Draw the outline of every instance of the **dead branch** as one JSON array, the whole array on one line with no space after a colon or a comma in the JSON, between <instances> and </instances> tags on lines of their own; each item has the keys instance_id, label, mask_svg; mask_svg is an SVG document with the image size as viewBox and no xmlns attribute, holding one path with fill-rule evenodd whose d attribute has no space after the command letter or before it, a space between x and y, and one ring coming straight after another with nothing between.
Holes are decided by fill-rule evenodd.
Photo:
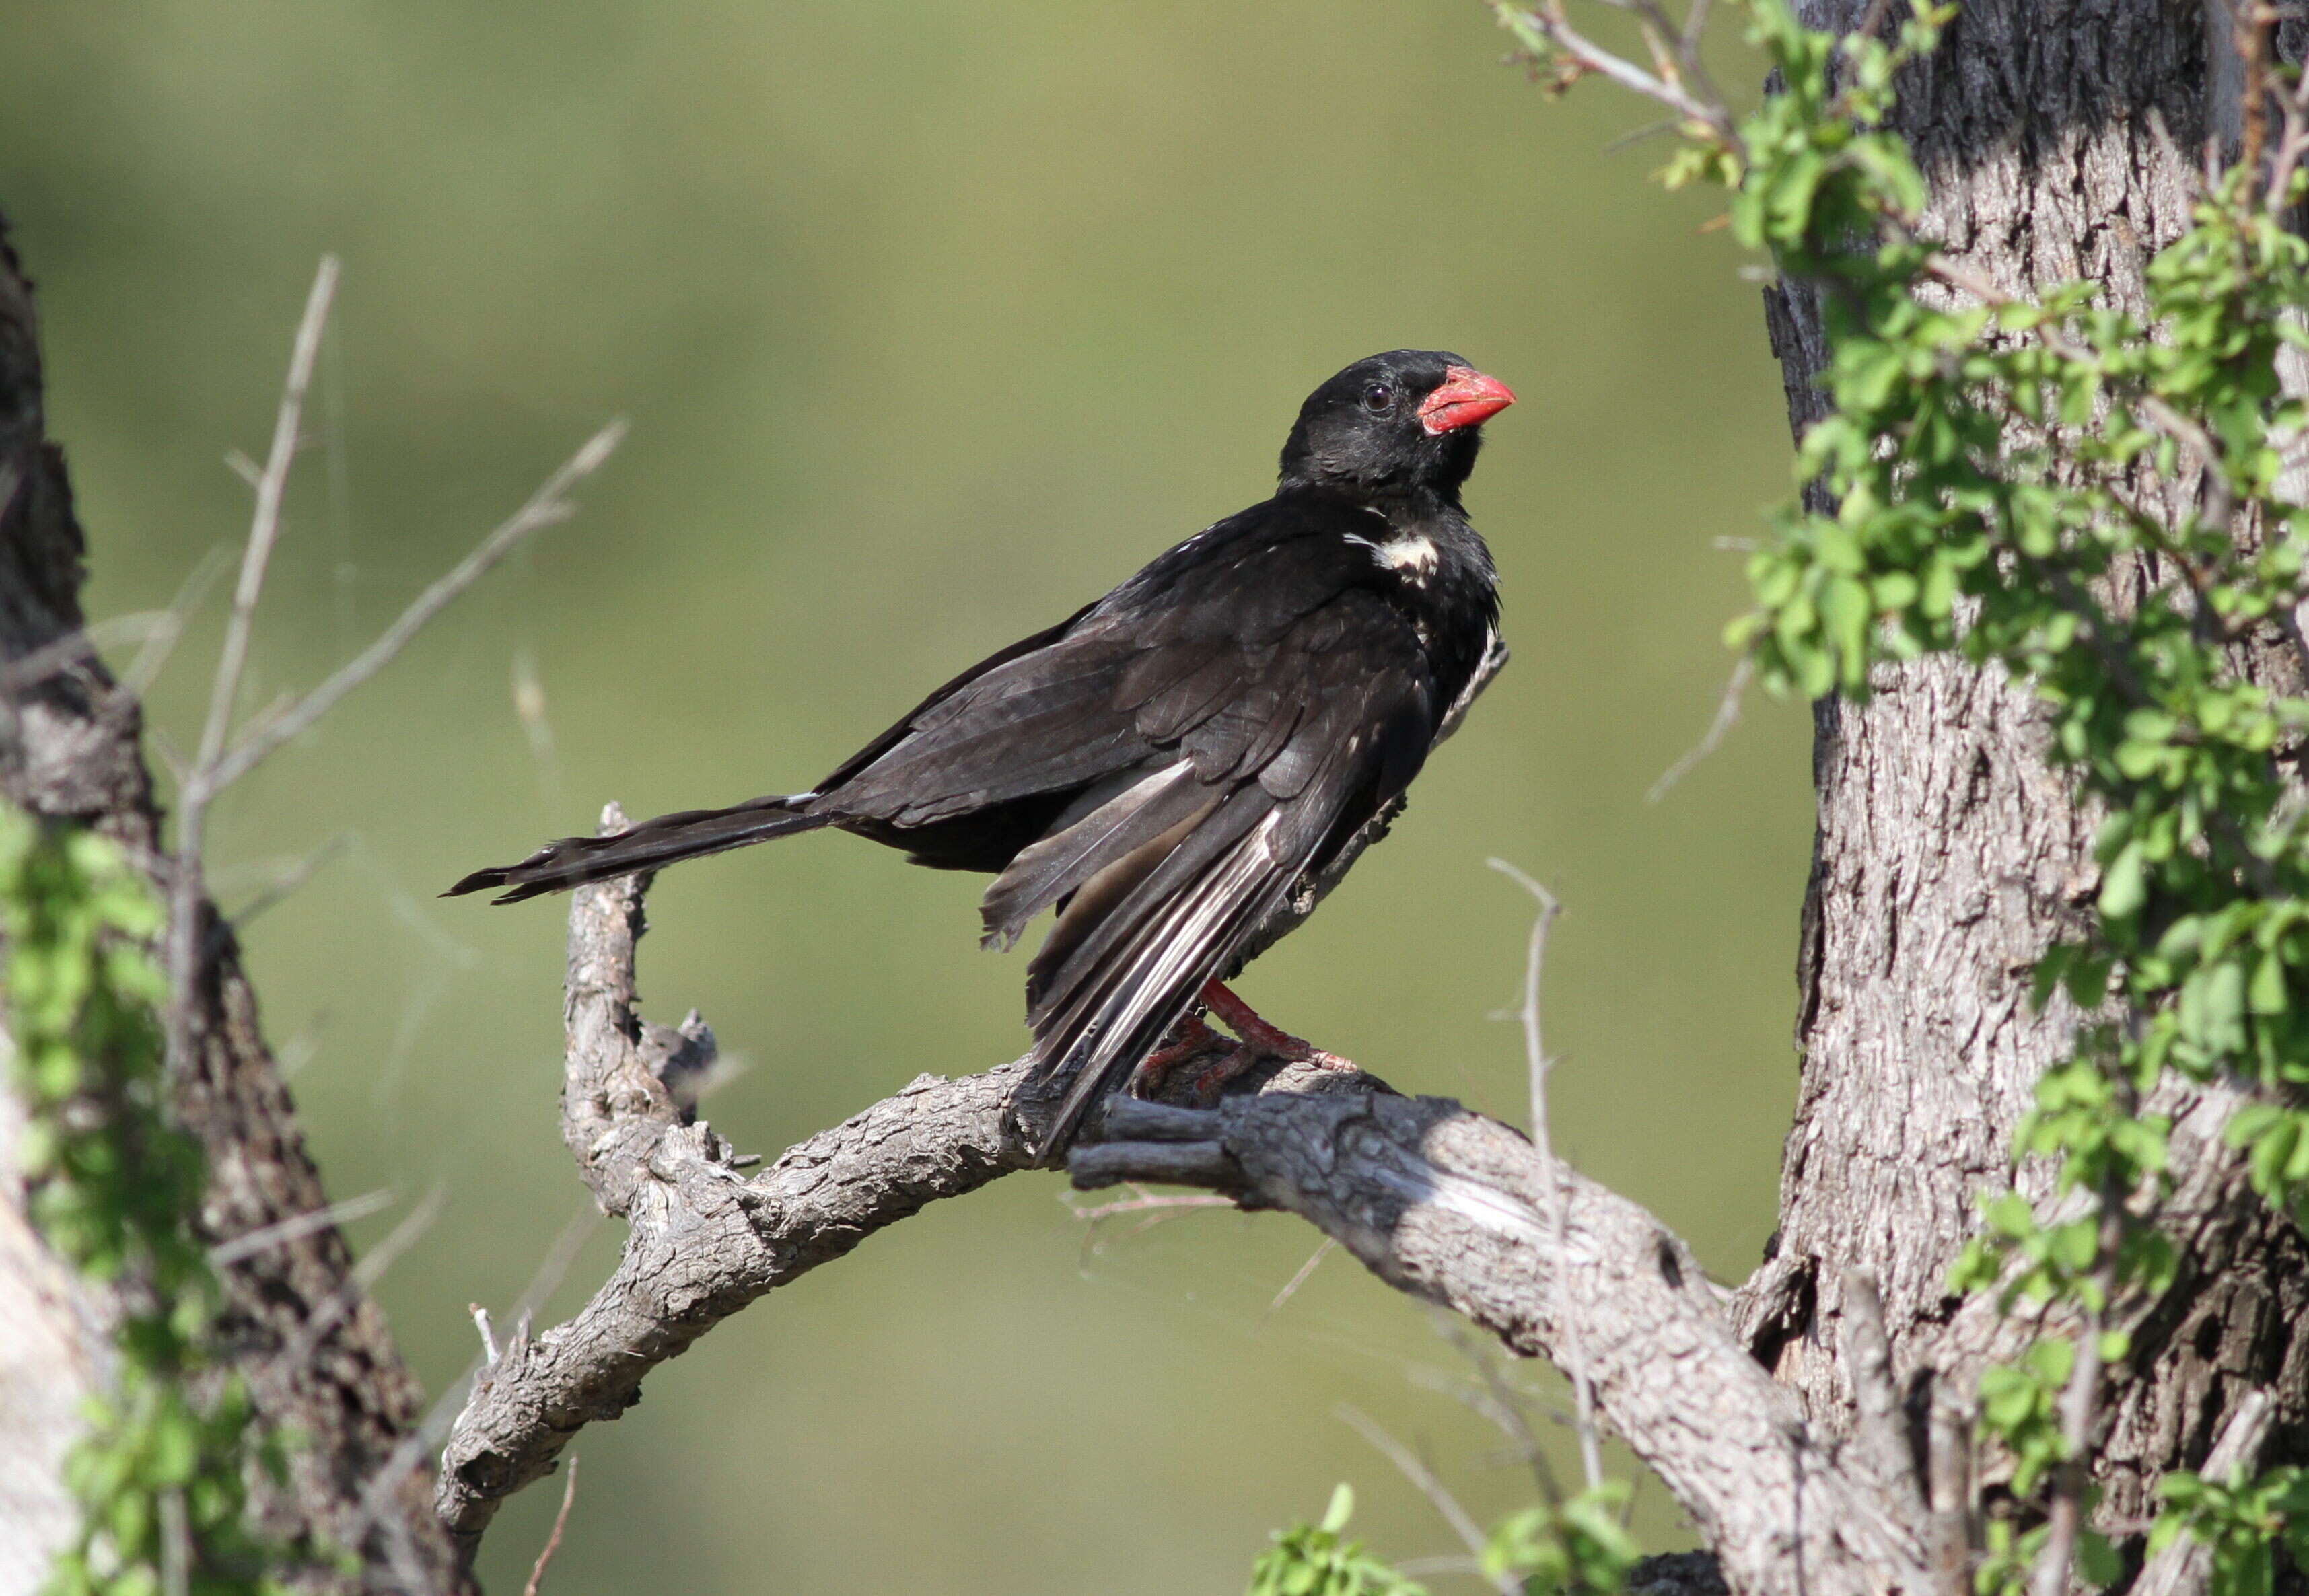
<instances>
[{"instance_id":1,"label":"dead branch","mask_svg":"<svg viewBox=\"0 0 2309 1596\"><path fill-rule=\"evenodd\" d=\"M1205 1111L1121 1100L1109 1106L1103 1143L1077 1148L1068 1165L1078 1186L1099 1186L1177 1168L1178 1146L1215 1149L1229 1169L1223 1188L1248 1208L1284 1208L1318 1225L1391 1286L1456 1308L1523 1355L1562 1359L1573 1311L1601 1416L1668 1483L1719 1555L1734 1589L1827 1596L1929 1589L1923 1547L1911 1524L1809 1429L1794 1400L1744 1350L1688 1249L1643 1209L1569 1169L1559 1169L1568 1222L1562 1242L1545 1212L1549 1167L1521 1134L1446 1100L1398 1098L1369 1079L1328 1073L1320 1091L1263 1090ZM1548 1282L1569 1258L1590 1284L1572 1305Z\"/></svg>"},{"instance_id":2,"label":"dead branch","mask_svg":"<svg viewBox=\"0 0 2309 1596\"><path fill-rule=\"evenodd\" d=\"M1731 1587L1761 1596L1846 1596L1945 1589L1933 1557L1936 1532L1909 1459L1896 1466L1881 1329L1855 1297L1871 1380L1861 1426L1849 1436L1807 1422L1795 1393L1773 1380L1738 1331L1757 1286L1728 1298L1705 1279L1686 1247L1641 1207L1558 1165L1562 1224L1550 1212L1550 1164L1521 1134L1442 1099L1403 1099L1370 1074L1272 1065L1238 1081L1216 1109L1121 1099L1108 1104L1101 1140L1075 1148L1068 1170L1084 1189L1154 1180L1214 1189L1245 1209L1284 1209L1307 1219L1391 1286L1456 1309L1518 1354L1565 1362L1576 1339L1599 1416L1668 1484L1717 1554ZM436 1502L460 1553L469 1561L501 1500L545 1474L584 1424L620 1416L649 1373L759 1296L846 1252L876 1230L1029 1165L1027 1136L1007 1106L1024 1061L949 1080L927 1076L756 1171L670 1087L710 1060L710 1032L694 1016L679 1031L644 1024L636 1008L635 956L645 883L630 878L580 889L570 908L562 1127L581 1176L601 1208L630 1227L619 1266L574 1319L533 1336L518 1323L486 1364L450 1430ZM2175 1105L2175 1213L2218 1212L2210 1187L2235 1180L2235 1156L2218 1147L2220 1105ZM2011 1321L1967 1323L1950 1327L1967 1366L1941 1375L1960 1387L1986 1359L2010 1355ZM1583 1281L1577 1294L1553 1289L1567 1262ZM1674 1588L1707 1586L1699 1569Z\"/></svg>"},{"instance_id":3,"label":"dead branch","mask_svg":"<svg viewBox=\"0 0 2309 1596\"><path fill-rule=\"evenodd\" d=\"M618 1269L574 1319L532 1338L517 1326L478 1378L450 1433L437 1488L437 1506L468 1559L502 1499L549 1471L560 1450L588 1420L616 1418L637 1398L643 1376L749 1302L939 1198L958 1195L1030 1163L1026 1145L1005 1109L1024 1061L951 1081L924 1074L897 1094L792 1148L757 1173L741 1174L731 1145L679 1104L659 1072L679 1060L679 1043L704 1031L650 1032L636 1012L634 945L643 931L643 881L629 877L582 889L573 896L568 950L562 1130L584 1179L604 1211L626 1218L630 1228ZM623 825L613 807L604 824Z\"/></svg>"}]
</instances>

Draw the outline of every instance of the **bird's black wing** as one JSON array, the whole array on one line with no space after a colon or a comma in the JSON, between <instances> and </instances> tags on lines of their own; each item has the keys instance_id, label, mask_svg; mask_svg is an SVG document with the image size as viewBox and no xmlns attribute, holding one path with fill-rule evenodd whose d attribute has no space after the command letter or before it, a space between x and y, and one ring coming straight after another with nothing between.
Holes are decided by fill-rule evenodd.
<instances>
[{"instance_id":1,"label":"bird's black wing","mask_svg":"<svg viewBox=\"0 0 2309 1596\"><path fill-rule=\"evenodd\" d=\"M1036 1033L1034 1091L1064 1097L1045 1146L1062 1146L1090 1104L1123 1083L1298 877L1414 776L1440 725L1442 696L1414 624L1384 594L1359 513L1306 518L1270 504L1173 548L1069 624L941 692L826 783L810 807L846 827L939 858L920 841L952 833L980 841L990 826L1032 816L1032 832L1006 833L1007 854L981 906L987 941L1007 945L1046 908L1060 913L1028 971L1029 1020Z\"/></svg>"},{"instance_id":2,"label":"bird's black wing","mask_svg":"<svg viewBox=\"0 0 2309 1596\"><path fill-rule=\"evenodd\" d=\"M1023 850L989 891L983 910L990 937L1014 936L1036 910L1057 904L1062 912L1029 970L1029 1018L1036 1034L1034 1089L1061 1098L1045 1146L1063 1145L1087 1109L1126 1080L1301 875L1416 775L1440 720L1436 685L1411 623L1373 591L1334 586L1327 598L1248 639L1240 630L1213 636L1190 626L1141 651L1120 677L1120 698L1143 737L1168 755L1111 779L1111 796Z\"/></svg>"},{"instance_id":3,"label":"bird's black wing","mask_svg":"<svg viewBox=\"0 0 2309 1596\"><path fill-rule=\"evenodd\" d=\"M932 849L929 861L1001 871L1018 850L1052 827L1062 829L1185 753L1207 782L1241 765L1255 770L1275 755L1301 711L1285 681L1263 679L1282 637L1307 616L1375 571L1368 552L1269 503L1214 527L1172 549L1069 621L1014 646L950 682L823 781L807 804L810 812L895 845ZM1033 828L990 860L981 850L937 858L942 831L973 836L999 822L1002 835L1024 815ZM1301 646L1331 646L1322 627Z\"/></svg>"}]
</instances>

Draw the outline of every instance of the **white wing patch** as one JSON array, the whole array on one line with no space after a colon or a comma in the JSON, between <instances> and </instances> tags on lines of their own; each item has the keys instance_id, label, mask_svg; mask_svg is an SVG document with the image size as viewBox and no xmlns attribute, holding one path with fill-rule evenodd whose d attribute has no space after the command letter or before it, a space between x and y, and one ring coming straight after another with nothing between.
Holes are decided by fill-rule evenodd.
<instances>
[{"instance_id":1,"label":"white wing patch","mask_svg":"<svg viewBox=\"0 0 2309 1596\"><path fill-rule=\"evenodd\" d=\"M1377 564L1383 568L1409 574L1415 582L1431 574L1440 562L1440 553L1435 544L1423 533L1400 533L1381 543L1353 533L1343 534L1345 540L1371 549Z\"/></svg>"},{"instance_id":2,"label":"white wing patch","mask_svg":"<svg viewBox=\"0 0 2309 1596\"><path fill-rule=\"evenodd\" d=\"M1439 551L1431 539L1422 534L1403 534L1374 546L1374 556L1379 564L1391 569L1411 572L1422 576L1433 573L1440 560Z\"/></svg>"}]
</instances>

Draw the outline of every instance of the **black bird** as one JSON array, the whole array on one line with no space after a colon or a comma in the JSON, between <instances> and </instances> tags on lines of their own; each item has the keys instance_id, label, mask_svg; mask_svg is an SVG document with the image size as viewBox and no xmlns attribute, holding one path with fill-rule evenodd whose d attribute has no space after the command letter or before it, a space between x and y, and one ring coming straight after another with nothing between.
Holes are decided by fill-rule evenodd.
<instances>
[{"instance_id":1,"label":"black bird","mask_svg":"<svg viewBox=\"0 0 2309 1596\"><path fill-rule=\"evenodd\" d=\"M906 850L914 863L995 874L981 904L985 945L1007 947L1043 909L1058 917L1029 969L1026 1004L1035 1041L1027 1091L1042 1101L1064 1094L1038 1152L1046 1161L1061 1156L1087 1109L1120 1086L1202 1002L1251 1041L1292 1045L1218 984L1289 919L1294 889L1337 859L1410 783L1497 643L1496 568L1460 505L1484 420L1514 401L1509 388L1446 352L1398 350L1357 361L1313 391L1287 438L1275 496L1180 542L1093 605L965 670L808 792L658 817L610 837L563 839L515 865L468 875L450 893L503 887L502 903L827 825Z\"/></svg>"}]
</instances>

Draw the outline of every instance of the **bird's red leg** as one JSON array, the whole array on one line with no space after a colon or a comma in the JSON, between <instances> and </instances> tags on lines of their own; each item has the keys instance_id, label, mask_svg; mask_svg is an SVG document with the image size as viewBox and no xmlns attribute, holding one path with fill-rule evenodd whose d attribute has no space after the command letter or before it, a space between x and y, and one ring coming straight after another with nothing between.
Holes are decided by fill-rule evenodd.
<instances>
[{"instance_id":1,"label":"bird's red leg","mask_svg":"<svg viewBox=\"0 0 2309 1596\"><path fill-rule=\"evenodd\" d=\"M1170 1041L1144 1058L1132 1078L1131 1089L1139 1098L1184 1097L1202 1107L1215 1107L1227 1082L1255 1065L1259 1049L1212 1030L1197 1012L1189 1014L1173 1027ZM1173 1073L1188 1066L1183 1089L1172 1089L1170 1078Z\"/></svg>"},{"instance_id":2,"label":"bird's red leg","mask_svg":"<svg viewBox=\"0 0 2309 1596\"><path fill-rule=\"evenodd\" d=\"M1346 1059L1280 1030L1258 1015L1249 1004L1215 979L1205 985L1200 996L1211 1014L1234 1032L1253 1053L1296 1063L1309 1063L1328 1069L1354 1070L1357 1066Z\"/></svg>"},{"instance_id":3,"label":"bird's red leg","mask_svg":"<svg viewBox=\"0 0 2309 1596\"><path fill-rule=\"evenodd\" d=\"M1198 1012L1180 1019L1163 1046L1146 1056L1134 1074L1130 1090L1142 1098L1182 1094L1205 1106L1215 1105L1226 1083L1267 1057L1345 1071L1356 1068L1350 1061L1273 1027L1224 985L1214 979L1200 993L1201 1002L1236 1035L1232 1040L1211 1029ZM1181 1092L1169 1091L1172 1073L1221 1047L1226 1048L1190 1071Z\"/></svg>"},{"instance_id":4,"label":"bird's red leg","mask_svg":"<svg viewBox=\"0 0 2309 1596\"><path fill-rule=\"evenodd\" d=\"M1205 1023L1198 1013L1189 1013L1173 1027L1169 1042L1146 1056L1133 1074L1132 1088L1140 1097L1152 1097L1160 1093L1172 1070L1224 1039Z\"/></svg>"}]
</instances>

